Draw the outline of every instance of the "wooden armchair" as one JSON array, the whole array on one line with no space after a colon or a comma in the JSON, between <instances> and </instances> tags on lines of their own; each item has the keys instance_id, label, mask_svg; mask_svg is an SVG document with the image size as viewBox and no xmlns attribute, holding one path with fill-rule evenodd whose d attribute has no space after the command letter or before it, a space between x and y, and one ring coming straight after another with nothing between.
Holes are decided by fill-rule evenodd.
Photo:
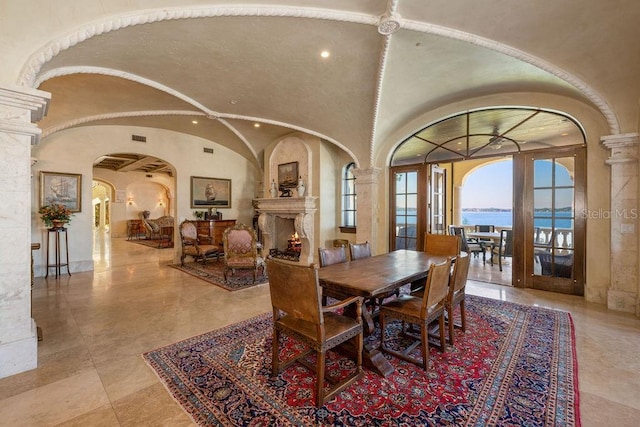
<instances>
[{"instance_id":1,"label":"wooden armchair","mask_svg":"<svg viewBox=\"0 0 640 427\"><path fill-rule=\"evenodd\" d=\"M181 259L181 265L184 265L184 260L187 256L191 256L195 260L202 259L203 266L206 262L206 259L210 257L220 257L220 249L218 245L202 244L197 233L197 227L193 222L186 220L180 224L179 228L182 248Z\"/></svg>"},{"instance_id":2,"label":"wooden armchair","mask_svg":"<svg viewBox=\"0 0 640 427\"><path fill-rule=\"evenodd\" d=\"M440 264L431 264L424 292L422 297L407 295L403 295L396 299L382 305L380 311L381 345L382 351L423 367L424 371L428 370L429 350L428 329L431 322L437 319L439 323L439 331L440 349L443 353L446 349L445 324L444 315L450 277L451 258ZM394 318L402 321L405 336L412 337L416 341L403 350L395 350L386 345L385 336L387 321ZM418 336L406 330L406 323L420 325L420 335ZM416 347L421 344L422 362L411 354Z\"/></svg>"},{"instance_id":3,"label":"wooden armchair","mask_svg":"<svg viewBox=\"0 0 640 427\"><path fill-rule=\"evenodd\" d=\"M318 272L314 265L306 266L287 264L268 257L267 261L270 291L273 310L272 374L275 378L286 367L297 361L316 373L315 404L319 407L363 376L362 365L363 333L361 314L361 297L351 297L330 306L323 307L321 303L321 289L318 279ZM326 377L329 387L325 390L325 357L327 351L349 340L355 341L356 355L351 373L341 378ZM281 362L280 355L280 334L284 334L305 344L309 350ZM356 303L356 316L353 318L338 314L334 311ZM315 367L306 357L315 352L316 356Z\"/></svg>"},{"instance_id":4,"label":"wooden armchair","mask_svg":"<svg viewBox=\"0 0 640 427\"><path fill-rule=\"evenodd\" d=\"M258 245L256 233L254 229L244 224L239 224L228 228L223 233L224 260L225 264L223 274L226 283L229 271L233 274L236 269L248 269L253 270L253 284L257 279L257 274L260 269L263 276L264 274L265 264L264 260L258 253Z\"/></svg>"}]
</instances>

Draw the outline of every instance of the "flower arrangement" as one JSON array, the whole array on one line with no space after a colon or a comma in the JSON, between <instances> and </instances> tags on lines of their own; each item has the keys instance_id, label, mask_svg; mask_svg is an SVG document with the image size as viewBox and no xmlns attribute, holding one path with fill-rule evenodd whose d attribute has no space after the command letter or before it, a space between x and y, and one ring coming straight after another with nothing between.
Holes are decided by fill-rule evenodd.
<instances>
[{"instance_id":1,"label":"flower arrangement","mask_svg":"<svg viewBox=\"0 0 640 427\"><path fill-rule=\"evenodd\" d=\"M47 227L52 227L55 220L57 222L59 221L68 223L73 215L72 211L65 206L60 204L53 204L47 205L41 207L39 211L42 220Z\"/></svg>"}]
</instances>

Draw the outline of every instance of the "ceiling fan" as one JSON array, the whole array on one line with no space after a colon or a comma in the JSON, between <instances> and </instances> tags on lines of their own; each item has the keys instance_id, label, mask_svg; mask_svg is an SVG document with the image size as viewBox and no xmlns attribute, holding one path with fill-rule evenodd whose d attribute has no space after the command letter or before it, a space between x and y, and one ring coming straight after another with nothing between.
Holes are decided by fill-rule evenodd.
<instances>
[{"instance_id":1,"label":"ceiling fan","mask_svg":"<svg viewBox=\"0 0 640 427\"><path fill-rule=\"evenodd\" d=\"M493 128L492 132L492 136L490 138L487 146L492 149L497 150L501 149L503 145L503 143L505 139L501 136L497 125L494 125Z\"/></svg>"}]
</instances>

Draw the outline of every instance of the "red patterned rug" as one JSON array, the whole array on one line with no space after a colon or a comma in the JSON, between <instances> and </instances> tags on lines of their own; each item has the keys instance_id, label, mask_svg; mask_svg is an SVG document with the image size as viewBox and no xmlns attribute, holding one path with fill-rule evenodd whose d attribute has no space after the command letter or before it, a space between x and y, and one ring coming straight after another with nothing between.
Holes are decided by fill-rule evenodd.
<instances>
[{"instance_id":1,"label":"red patterned rug","mask_svg":"<svg viewBox=\"0 0 640 427\"><path fill-rule=\"evenodd\" d=\"M203 265L201 261L195 262L185 262L184 266L178 263L169 266L208 282L212 284L223 288L230 291L234 291L243 289L268 282L268 278L266 275L262 274L262 270L258 270L256 281L253 281L253 272L249 270L236 270L233 274L229 274L226 283L223 275L224 263L222 259L218 260L210 259Z\"/></svg>"},{"instance_id":2,"label":"red patterned rug","mask_svg":"<svg viewBox=\"0 0 640 427\"><path fill-rule=\"evenodd\" d=\"M313 373L295 363L274 379L270 379L272 319L270 313L143 354L173 397L199 426L299 426L320 425L343 426L459 426L580 426L576 352L573 323L569 313L467 295L467 332L456 330L456 345L443 353L432 346L428 373L412 364L387 356L395 370L387 379L366 369L364 377L320 409L313 406ZM327 369L339 372L349 368L338 354L330 352ZM291 353L301 349L288 341L282 350ZM399 324L390 324L388 332L397 333Z\"/></svg>"}]
</instances>

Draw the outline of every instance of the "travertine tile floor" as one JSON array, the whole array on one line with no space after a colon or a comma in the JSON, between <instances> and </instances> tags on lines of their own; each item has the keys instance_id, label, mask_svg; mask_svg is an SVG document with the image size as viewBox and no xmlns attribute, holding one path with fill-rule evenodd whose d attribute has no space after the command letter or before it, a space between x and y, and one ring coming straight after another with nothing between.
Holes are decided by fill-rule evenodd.
<instances>
[{"instance_id":1,"label":"travertine tile floor","mask_svg":"<svg viewBox=\"0 0 640 427\"><path fill-rule=\"evenodd\" d=\"M172 426L191 425L190 420L168 394L140 356L143 352L239 321L270 310L268 285L231 293L168 267L174 255L173 250L159 250L116 239L97 238L94 251L95 271L47 279L37 278L33 293L33 317L43 330L44 340L39 343L39 365L37 369L0 380L0 426ZM605 307L584 302L583 298L470 281L468 293L570 311L575 323L579 367L580 407L584 426L637 426L640 422L640 320L632 315L608 311Z\"/></svg>"}]
</instances>

